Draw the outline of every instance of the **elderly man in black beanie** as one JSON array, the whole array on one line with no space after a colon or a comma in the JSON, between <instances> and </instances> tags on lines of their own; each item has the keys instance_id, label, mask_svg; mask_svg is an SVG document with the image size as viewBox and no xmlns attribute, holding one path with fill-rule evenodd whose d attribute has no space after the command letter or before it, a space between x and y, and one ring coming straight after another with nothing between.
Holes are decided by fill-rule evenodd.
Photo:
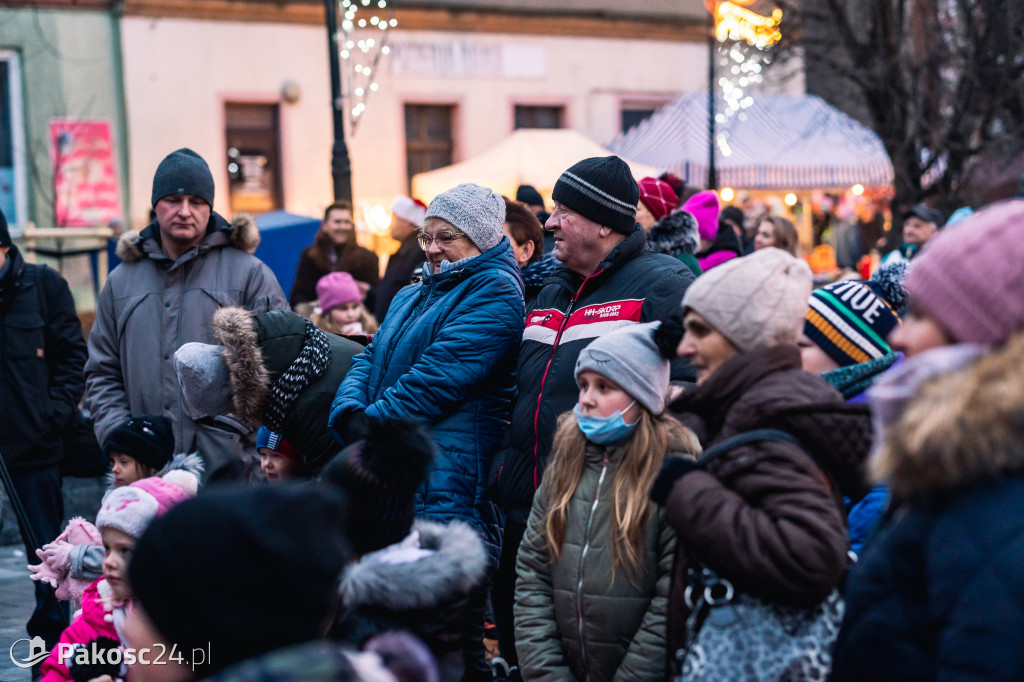
<instances>
[{"instance_id":1,"label":"elderly man in black beanie","mask_svg":"<svg viewBox=\"0 0 1024 682\"><path fill-rule=\"evenodd\" d=\"M238 216L232 224L213 211L214 181L206 162L192 150L185 148L170 153L157 167L151 196L156 219L139 233L129 232L121 236L116 250L123 262L112 272L98 300L96 320L89 338L89 359L85 367L88 403L95 420L97 440L104 442L113 428L133 414L165 414L174 422L174 437L180 452L198 451L206 460L207 479L238 477L245 468L243 458L249 450L255 460L255 434L228 417L200 420L202 415L192 414L182 395L172 361L173 353L186 342L210 342L212 313L223 306L240 306L258 313L289 307L274 274L252 254L259 242L258 230L249 216Z\"/></svg>"},{"instance_id":2,"label":"elderly man in black beanie","mask_svg":"<svg viewBox=\"0 0 1024 682\"><path fill-rule=\"evenodd\" d=\"M30 539L34 534L36 543L48 542L60 533L63 515L63 504L59 463L62 456L62 432L76 411L84 389L82 373L86 352L81 326L67 282L51 268L27 263L13 244L4 215L0 211L0 409L4 418L0 427L0 456L10 473L15 492L27 511L27 519L17 518L29 561L38 563L36 552L40 544L32 545ZM56 644L66 619L50 585L36 582L36 607L27 627L29 636L42 636L49 648Z\"/></svg>"},{"instance_id":3,"label":"elderly man in black beanie","mask_svg":"<svg viewBox=\"0 0 1024 682\"><path fill-rule=\"evenodd\" d=\"M615 156L583 159L562 174L551 193L555 207L544 228L554 234L554 255L565 266L551 276L527 315L518 364L518 390L511 423L508 445L492 467L496 479L492 491L507 515L501 560L493 596L504 656L513 657L511 607L515 578L515 559L535 491L541 481L559 415L571 409L579 396L573 373L578 354L590 341L604 333L627 325L670 319L681 332L680 300L694 276L686 266L671 256L650 252L644 230L635 220L640 190L626 162ZM687 362L673 364L673 380L693 380L692 369Z\"/></svg>"}]
</instances>

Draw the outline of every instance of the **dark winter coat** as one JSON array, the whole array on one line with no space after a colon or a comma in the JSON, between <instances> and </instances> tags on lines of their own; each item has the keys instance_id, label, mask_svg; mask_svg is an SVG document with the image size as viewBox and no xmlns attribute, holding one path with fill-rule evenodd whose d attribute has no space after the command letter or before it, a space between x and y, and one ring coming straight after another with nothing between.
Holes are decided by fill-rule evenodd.
<instances>
[{"instance_id":1,"label":"dark winter coat","mask_svg":"<svg viewBox=\"0 0 1024 682\"><path fill-rule=\"evenodd\" d=\"M799 349L789 344L739 354L722 364L707 380L675 401L669 409L697 433L705 448L736 434L759 428L776 428L798 437L804 449L774 441L761 441L736 448L713 459L704 470L692 470L677 479L665 504L666 520L677 531L679 544L669 605L669 652L679 650L688 612L683 595L690 554L741 590L772 602L790 605L814 605L838 586L846 568L848 545L842 495L858 499L867 492L862 469L871 441L870 417L865 405L847 405L839 394L819 378L802 371Z\"/></svg>"},{"instance_id":2,"label":"dark winter coat","mask_svg":"<svg viewBox=\"0 0 1024 682\"><path fill-rule=\"evenodd\" d=\"M405 418L425 421L429 424L439 451L433 469L417 495L417 514L446 522L455 519L464 520L485 536L496 561L499 542L493 508L485 496L488 469L506 428L514 384L515 361L523 328L523 288L510 241L504 237L499 245L445 273L426 273L421 285L405 288L395 297L389 313L370 346L355 358L332 404L330 424L335 433L344 416L361 409L370 418Z\"/></svg>"},{"instance_id":3,"label":"dark winter coat","mask_svg":"<svg viewBox=\"0 0 1024 682\"><path fill-rule=\"evenodd\" d=\"M610 495L622 448L609 449L588 443L582 477L572 497L559 562L552 563L546 539L547 500L542 487L536 495L518 556L515 604L516 648L523 677L530 680L588 680L595 682L614 680L664 680L666 671L665 622L673 557L676 549L675 532L665 523L659 510L652 517L640 569L632 582L622 569L612 574L613 559L610 532L615 523Z\"/></svg>"},{"instance_id":4,"label":"dark winter coat","mask_svg":"<svg viewBox=\"0 0 1024 682\"><path fill-rule=\"evenodd\" d=\"M213 212L204 238L175 261L162 251L158 224L154 221L140 233L123 234L117 248L124 261L110 275L97 303L97 316L88 341L89 357L86 364L87 402L95 422L97 439L102 444L111 430L133 414L163 414L173 419L177 451L195 451L216 428L198 425L188 414L171 356L186 342L212 342L211 321L215 311L225 306L240 306L257 313L287 307L286 299L272 271L252 254L259 242L259 232L253 220L239 217L231 224ZM215 475L217 468L208 461L206 475Z\"/></svg>"},{"instance_id":5,"label":"dark winter coat","mask_svg":"<svg viewBox=\"0 0 1024 682\"><path fill-rule=\"evenodd\" d=\"M555 271L542 290L527 318L519 359L517 379L518 394L513 412L509 440L494 468L494 496L507 512L524 524L536 490L541 480L554 435L558 416L572 408L579 396L574 376L575 364L580 351L598 336L613 329L637 323L681 317L680 303L687 287L694 277L684 265L674 258L650 252L644 231L637 225L633 233L611 251L593 274L585 278L563 267ZM693 379L692 369L687 362L673 363L673 379Z\"/></svg>"},{"instance_id":6,"label":"dark winter coat","mask_svg":"<svg viewBox=\"0 0 1024 682\"><path fill-rule=\"evenodd\" d=\"M17 469L44 466L56 463L62 456L61 434L77 407L84 390L83 368L86 360L86 348L81 326L67 282L51 268L26 263L17 248L12 246L7 255L7 268L0 282L0 409L3 413L3 426L0 430L0 451L8 468Z\"/></svg>"},{"instance_id":7,"label":"dark winter coat","mask_svg":"<svg viewBox=\"0 0 1024 682\"><path fill-rule=\"evenodd\" d=\"M1014 344L978 362L974 367L945 375L923 387L900 421L892 427L877 460L888 477L894 498L906 501L888 525L879 530L846 581L846 613L834 653L833 679L839 681L1018 681L1024 679L1024 513L1024 375L1024 336Z\"/></svg>"},{"instance_id":8,"label":"dark winter coat","mask_svg":"<svg viewBox=\"0 0 1024 682\"><path fill-rule=\"evenodd\" d=\"M372 288L376 288L380 281L379 260L375 253L357 244L347 244L341 249L336 249L322 231L317 234L316 243L302 250L288 301L294 309L298 304L317 300L316 285L321 278L333 271L349 272L356 281L368 283ZM356 239L353 232L349 239ZM326 249L335 249L330 254Z\"/></svg>"},{"instance_id":9,"label":"dark winter coat","mask_svg":"<svg viewBox=\"0 0 1024 682\"><path fill-rule=\"evenodd\" d=\"M374 314L378 323L382 322L386 315L392 301L399 291L410 284L415 270L426 261L425 255L418 243L416 233L402 242L399 248L388 260L384 276L381 278L377 292Z\"/></svg>"},{"instance_id":10,"label":"dark winter coat","mask_svg":"<svg viewBox=\"0 0 1024 682\"><path fill-rule=\"evenodd\" d=\"M291 311L280 310L254 315L237 308L219 310L213 321L214 334L218 342L225 347L224 356L230 371L233 389L234 414L246 424L263 424L263 411L270 388L299 356L305 343L306 319ZM341 449L327 427L331 404L337 388L349 370L353 357L362 352L364 346L334 334L326 334L330 349L330 362L324 374L314 380L299 394L286 414L282 434L302 458L302 476L314 476Z\"/></svg>"},{"instance_id":11,"label":"dark winter coat","mask_svg":"<svg viewBox=\"0 0 1024 682\"><path fill-rule=\"evenodd\" d=\"M479 536L467 525L457 522L445 526L418 519L412 528L419 536L419 547L430 553L411 561L392 558L403 552L399 544L368 555L345 569L340 588L342 607L330 636L360 649L370 637L391 630L404 630L412 633L427 645L444 670L464 671L462 656L464 639L478 629L473 622L470 600L470 593L482 583L487 566L487 555Z\"/></svg>"}]
</instances>

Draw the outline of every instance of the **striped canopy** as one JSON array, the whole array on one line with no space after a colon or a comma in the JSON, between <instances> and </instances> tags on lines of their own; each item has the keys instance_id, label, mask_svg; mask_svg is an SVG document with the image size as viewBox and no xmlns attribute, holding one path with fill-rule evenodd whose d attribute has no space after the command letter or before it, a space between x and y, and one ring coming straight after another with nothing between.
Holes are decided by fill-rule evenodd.
<instances>
[{"instance_id":1,"label":"striped canopy","mask_svg":"<svg viewBox=\"0 0 1024 682\"><path fill-rule=\"evenodd\" d=\"M875 133L813 95L795 96L755 94L749 107L716 123L716 135L724 132L724 143L715 144L715 160L719 186L748 189L815 189L846 188L852 185L885 186L893 182L893 168L884 147ZM616 154L653 166L670 170L692 185L703 186L707 183L708 147L708 96L701 93L682 93L648 119L606 145ZM716 103L716 113L725 112L725 103L720 98Z\"/></svg>"}]
</instances>

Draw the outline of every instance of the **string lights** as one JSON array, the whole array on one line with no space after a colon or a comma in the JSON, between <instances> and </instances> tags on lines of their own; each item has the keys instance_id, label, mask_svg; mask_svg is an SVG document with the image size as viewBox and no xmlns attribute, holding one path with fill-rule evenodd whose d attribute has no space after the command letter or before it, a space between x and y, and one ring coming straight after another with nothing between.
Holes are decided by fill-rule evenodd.
<instances>
[{"instance_id":1,"label":"string lights","mask_svg":"<svg viewBox=\"0 0 1024 682\"><path fill-rule=\"evenodd\" d=\"M359 120L366 109L366 103L371 93L378 91L377 75L380 59L391 51L387 43L390 31L398 24L388 0L339 0L341 22L338 37L339 54L348 73L345 95L352 137L356 132Z\"/></svg>"},{"instance_id":2,"label":"string lights","mask_svg":"<svg viewBox=\"0 0 1024 682\"><path fill-rule=\"evenodd\" d=\"M741 122L747 119L743 110L753 105L753 98L747 94L749 88L763 82L763 72L772 60L771 47L782 38L779 26L783 12L777 8L768 16L761 15L731 2L716 2L714 7L715 27L715 38L717 42L718 74L717 85L720 87L726 110L716 114L715 121L722 125L735 115ZM728 130L722 130L715 135L716 145L723 156L729 157L732 151L728 141Z\"/></svg>"}]
</instances>

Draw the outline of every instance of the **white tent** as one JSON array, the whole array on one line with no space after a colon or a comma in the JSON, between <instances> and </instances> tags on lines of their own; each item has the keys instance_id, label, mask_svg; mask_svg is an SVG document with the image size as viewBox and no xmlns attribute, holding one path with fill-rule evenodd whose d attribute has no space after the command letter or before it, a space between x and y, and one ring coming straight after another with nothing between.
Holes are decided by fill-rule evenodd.
<instances>
[{"instance_id":1,"label":"white tent","mask_svg":"<svg viewBox=\"0 0 1024 682\"><path fill-rule=\"evenodd\" d=\"M722 134L716 149L715 161L719 186L740 189L784 189L788 190L846 188L856 184L883 186L893 183L893 171L888 155L876 134L815 96L751 95L750 105L731 116L724 116L725 102L716 101L716 139ZM692 185L706 186L708 171L708 96L702 93L683 93L648 119L607 145L614 153L672 171Z\"/></svg>"},{"instance_id":2,"label":"white tent","mask_svg":"<svg viewBox=\"0 0 1024 682\"><path fill-rule=\"evenodd\" d=\"M427 203L437 195L461 183L472 182L488 187L513 199L519 184L532 184L543 196L549 196L556 181L563 171L584 158L611 155L608 150L576 131L565 129L519 129L494 147L479 155L453 165L417 174L412 179L412 195ZM643 177L660 175L661 171L654 167L627 161L637 181Z\"/></svg>"}]
</instances>

